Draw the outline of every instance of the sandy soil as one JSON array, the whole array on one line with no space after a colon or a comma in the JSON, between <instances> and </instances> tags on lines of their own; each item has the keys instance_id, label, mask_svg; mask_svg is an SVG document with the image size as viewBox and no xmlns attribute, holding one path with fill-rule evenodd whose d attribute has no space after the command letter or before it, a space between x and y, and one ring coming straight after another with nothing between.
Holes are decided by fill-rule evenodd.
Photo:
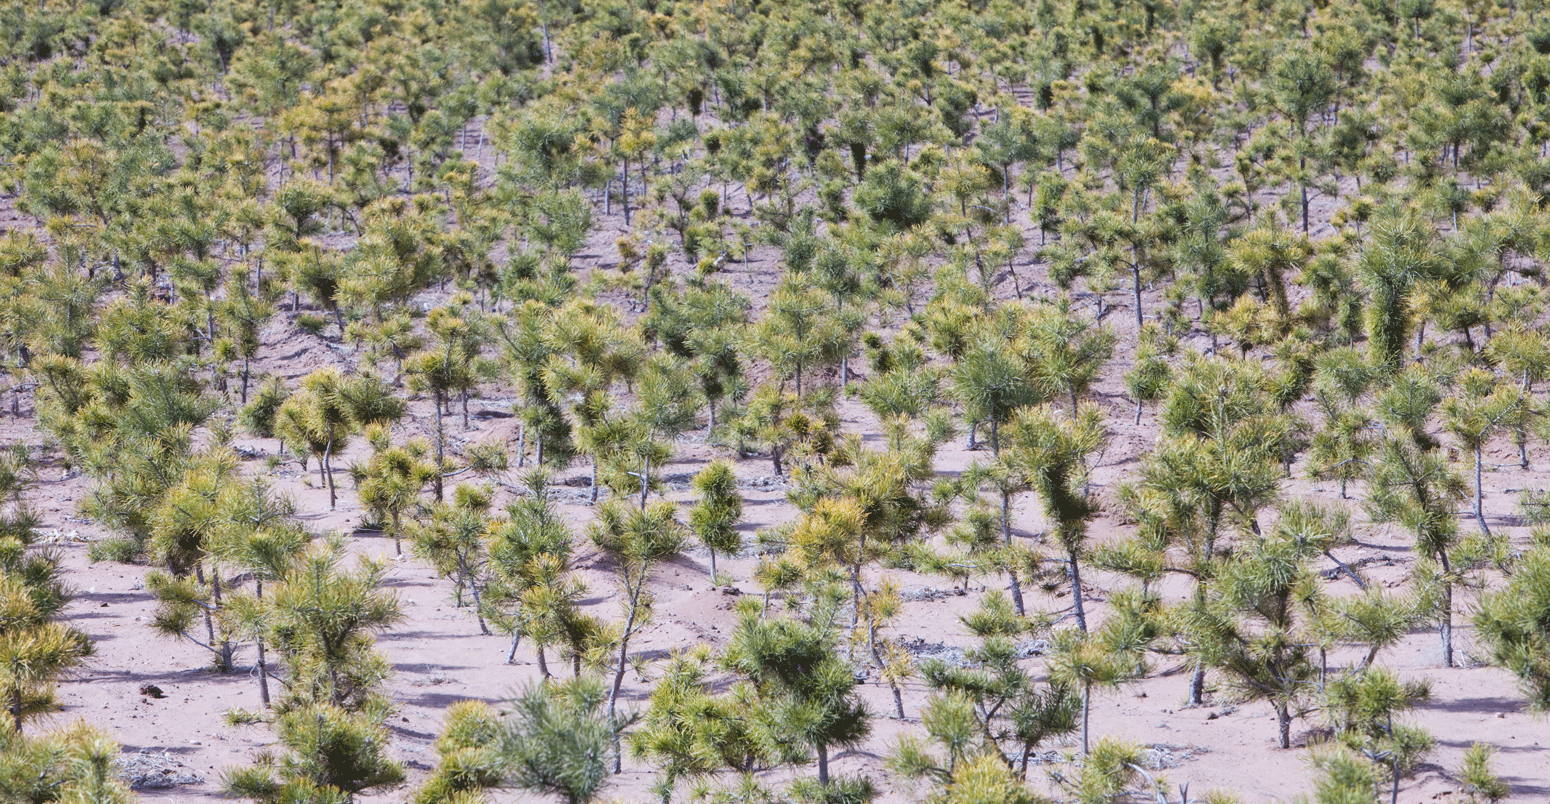
<instances>
[{"instance_id":1,"label":"sandy soil","mask_svg":"<svg viewBox=\"0 0 1550 804\"><path fill-rule=\"evenodd\" d=\"M224 726L223 711L259 707L257 680L249 673L215 674L208 654L193 644L156 637L147 624L154 605L142 582L146 567L87 561L88 542L112 535L75 513L93 483L45 461L33 498L79 596L69 609L70 621L94 638L98 656L60 686L58 724L81 718L110 730L146 779L172 785L142 790L150 800L184 801L218 797L223 769L246 764L274 740L267 726ZM539 675L530 650L519 650L516 665L505 665L507 638L481 635L470 611L454 606L451 583L437 579L425 562L407 556L395 562L387 581L403 605L406 621L378 642L396 669L388 690L398 705L390 753L409 767L410 785L364 797L365 801L402 801L435 762L432 743L447 705L464 698L500 702ZM1238 792L1246 802L1291 801L1311 789L1306 749L1275 749L1275 723L1268 704L1218 701L1199 709L1183 707L1189 675L1163 657L1154 676L1095 700L1093 736L1116 736L1154 748L1150 762L1175 786L1187 783L1193 796L1215 787ZM1512 786L1514 802L1550 799L1550 727L1526 710L1507 672L1479 665L1471 649L1466 593L1457 638L1466 668L1443 669L1434 631L1417 632L1379 658L1406 677L1430 680L1434 698L1410 717L1438 738L1437 749L1416 777L1403 782L1400 802L1458 799L1456 772L1464 751L1477 740L1497 745L1496 767ZM738 581L730 587L713 587L704 550L695 547L656 574L656 618L632 647L655 658L696 643L722 644L735 622L730 609L738 595L761 592L749 579L756 560L748 556L723 562L722 571ZM1128 296L1117 295L1107 323L1119 331L1118 355L1094 395L1107 412L1110 439L1094 478L1106 487L1134 473L1156 437L1151 410L1137 426L1120 382L1136 342ZM999 577L976 579L968 595L955 594L943 578L893 573L911 598L894 634L910 644L951 648L972 644L956 617L974 609L983 584L1001 584ZM889 779L882 763L900 733L920 730L917 718L928 693L916 682L905 686L906 723L893 720L887 687L874 678L860 688L876 715L870 740L835 760L834 772L869 774L881 783L887 803L914 801L918 795ZM279 445L271 440L237 437L248 471L272 476L279 491L294 497L306 523L318 532L350 531L361 522L353 491L343 484L338 511L331 511L315 476L287 457L273 472L264 463ZM293 380L319 367L354 365L351 348L299 331L286 311L268 325L256 370ZM1360 542L1337 553L1385 586L1401 584L1414 557L1404 533L1388 526L1371 526L1356 507ZM792 519L795 513L763 458L749 458L736 464L745 485L745 535ZM1517 491L1545 485L1550 454L1540 449L1532 471L1506 470L1487 474L1486 505L1493 522L1521 544L1528 532L1514 517ZM687 478L710 458L731 455L693 434L682 440L669 476L672 500L688 501ZM776 255L766 247L752 263L729 265L722 277L761 304L777 276ZM588 606L605 616L615 616L614 581L581 538L576 564L589 584ZM516 438L512 419L478 415L466 431L453 422L451 434L459 443ZM629 761L604 798L647 802L651 769ZM26 398L19 418L0 414L0 442L25 442L46 455ZM591 237L582 259L593 265L613 263L618 209ZM1297 465L1285 494L1339 502L1334 484L1310 485ZM579 487L562 489L563 508L579 535L592 514ZM1124 581L1094 571L1085 594L1091 611L1101 618L1106 594ZM943 450L936 466L940 472L959 472L984 454L965 451L960 439ZM1018 536L1031 541L1044 529L1034 501L1027 497L1016 508ZM352 538L351 549L362 555L392 557L392 541L364 531ZM1061 616L1069 612L1067 594L1030 589L1029 605ZM399 436L430 433L430 404L417 399ZM840 408L849 429L876 433L876 424L859 404L848 400ZM510 389L488 387L473 409L504 412ZM1294 723L1294 739L1301 747L1322 728L1317 713ZM1105 514L1093 528L1095 542L1122 537L1124 528ZM1019 269L1029 294L1054 292L1037 268ZM631 702L643 703L652 681L629 673L625 690ZM1317 209L1323 232L1336 202L1320 198ZM1355 586L1330 574L1333 593L1351 593ZM336 462L340 467L365 455L358 444ZM1501 444L1490 459L1506 465L1514 456ZM1187 342L1204 349L1210 338L1197 332ZM1153 288L1145 302L1156 310L1162 295ZM1041 674L1043 659L1034 656L1028 665ZM526 800L505 790L495 800ZM1057 765L1058 751L1042 757Z\"/></svg>"},{"instance_id":2,"label":"sandy soil","mask_svg":"<svg viewBox=\"0 0 1550 804\"><path fill-rule=\"evenodd\" d=\"M221 713L235 707L258 709L257 681L250 673L217 674L202 648L154 635L146 624L154 605L143 585L144 567L87 561L87 542L108 534L73 513L91 483L47 465L35 497L79 596L70 608L70 622L92 635L99 652L88 667L61 685L59 723L80 717L109 729L131 754L155 754L172 775L201 781L145 792L148 797L181 800L217 796L222 769L242 764L273 741L266 726L224 726ZM1094 736L1116 736L1152 747L1169 780L1197 792L1217 786L1236 791L1247 801L1289 801L1310 788L1304 750L1276 750L1273 715L1264 703L1183 708L1188 674L1162 659L1158 675L1097 699L1093 715ZM378 642L397 668L388 690L400 707L392 722L392 753L411 769L411 783L434 765L433 741L446 705L467 698L498 702L539 676L530 651L519 651L516 666L504 665L507 641L501 636L480 636L471 612L454 607L451 588L418 559L406 557L395 562L387 582L403 603L406 621ZM1479 740L1499 746L1498 769L1513 786L1514 800L1541 800L1550 793L1550 733L1543 720L1527 713L1508 673L1489 667L1442 669L1436 634L1417 632L1379 659L1407 677L1431 680L1434 698L1411 717L1439 739L1433 758L1401 791L1402 802L1449 798L1458 788L1454 773L1467 746ZM706 553L697 547L659 572L652 587L659 598L654 620L635 648L654 656L700 642L719 645L733 626L731 589L711 586ZM908 603L895 634L908 643L960 647L972 644L955 618L976 608L977 593L959 597L939 578L894 573L910 597L934 590L945 596ZM877 717L871 740L836 760L835 771L884 777L883 760L897 735L913 727L927 692L916 683L905 686L906 724L892 720L887 686L872 680L861 688ZM351 491L345 489L338 511L328 512L326 490L292 461L278 467L279 487L295 498L309 526L321 532L351 529L360 519ZM1364 562L1363 573L1387 586L1401 583L1412 557L1404 536L1392 528L1363 526L1359 543L1338 552L1344 562ZM1110 404L1111 443L1097 474L1102 483L1124 475L1151 443L1149 415L1136 427L1122 399ZM1520 540L1523 528L1511 527L1517 489L1542 486L1546 472L1493 472L1486 500L1493 519ZM747 533L795 516L779 489L744 488ZM612 580L585 546L576 559L591 588L590 604L603 614L613 614ZM647 800L650 770L631 763L609 793L623 800ZM683 478L719 450L690 437L667 474ZM453 434L469 441L512 437L509 419L475 419L471 430ZM944 450L937 465L943 472L959 471L978 457L957 443ZM351 547L363 555L392 557L391 541L362 532ZM0 439L38 443L29 419L0 422ZM1032 500L1024 500L1017 513L1020 535L1028 539L1043 528ZM1029 605L1059 615L1069 612L1069 600L1034 589ZM1101 611L1105 590L1123 581L1093 572L1086 598ZM1292 482L1288 492L1337 502L1337 489ZM756 482L770 473L767 460L740 461L739 477ZM564 509L579 530L590 514L578 491ZM740 580L750 577L753 558L725 561L722 572ZM650 680L626 676L627 695L639 702L650 690ZM1320 724L1315 715L1294 725L1294 738L1301 745ZM271 455L276 442L239 437L238 446ZM860 407L846 403L847 424L864 428L870 423ZM1105 517L1094 530L1097 539L1114 538L1121 530ZM886 783L885 802L913 801L910 792ZM370 795L369 800L396 801L407 797L407 788ZM1475 664L1466 627L1458 636L1466 663ZM1355 590L1349 580L1330 582L1337 593ZM1000 580L988 577L971 583L971 593ZM671 497L689 500L680 478ZM161 689L164 699L142 694L149 684ZM265 471L261 457L247 461L253 472ZM756 585L741 581L735 588L757 594Z\"/></svg>"}]
</instances>

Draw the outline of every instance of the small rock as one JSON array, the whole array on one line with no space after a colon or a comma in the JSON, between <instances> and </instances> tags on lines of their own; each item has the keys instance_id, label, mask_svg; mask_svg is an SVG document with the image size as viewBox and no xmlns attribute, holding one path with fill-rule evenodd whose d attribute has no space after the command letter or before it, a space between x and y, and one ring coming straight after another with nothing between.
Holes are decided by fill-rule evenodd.
<instances>
[{"instance_id":1,"label":"small rock","mask_svg":"<svg viewBox=\"0 0 1550 804\"><path fill-rule=\"evenodd\" d=\"M202 776L189 770L165 751L154 753L145 748L137 753L125 753L116 760L118 777L135 790L148 789L165 789L180 785L200 784L205 780Z\"/></svg>"},{"instance_id":2,"label":"small rock","mask_svg":"<svg viewBox=\"0 0 1550 804\"><path fill-rule=\"evenodd\" d=\"M1048 652L1049 644L1047 640L1039 639L1034 639L1022 643L1017 646L1017 654L1019 658L1027 658L1044 655Z\"/></svg>"},{"instance_id":3,"label":"small rock","mask_svg":"<svg viewBox=\"0 0 1550 804\"><path fill-rule=\"evenodd\" d=\"M147 683L138 688L140 693L151 698L160 699L167 697L162 689L156 685Z\"/></svg>"}]
</instances>

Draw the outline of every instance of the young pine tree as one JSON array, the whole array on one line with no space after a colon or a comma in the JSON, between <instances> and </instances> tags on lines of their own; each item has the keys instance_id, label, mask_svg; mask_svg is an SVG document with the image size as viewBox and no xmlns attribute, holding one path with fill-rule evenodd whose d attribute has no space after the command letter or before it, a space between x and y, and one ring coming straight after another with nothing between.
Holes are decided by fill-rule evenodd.
<instances>
[{"instance_id":1,"label":"young pine tree","mask_svg":"<svg viewBox=\"0 0 1550 804\"><path fill-rule=\"evenodd\" d=\"M403 415L403 404L377 378L370 376L346 377L336 369L321 369L303 378L301 388L281 405L276 415L276 434L302 455L314 455L319 459L320 474L330 491L330 509L337 504L331 458L348 445L351 436L369 424L391 422Z\"/></svg>"},{"instance_id":2,"label":"young pine tree","mask_svg":"<svg viewBox=\"0 0 1550 804\"><path fill-rule=\"evenodd\" d=\"M0 731L0 799L19 802L79 802L83 804L129 804L138 800L119 776L116 761L122 750L112 738L80 721L67 728L35 736L25 736L18 732Z\"/></svg>"},{"instance_id":3,"label":"young pine tree","mask_svg":"<svg viewBox=\"0 0 1550 804\"><path fill-rule=\"evenodd\" d=\"M586 804L593 801L609 781L609 750L619 730L617 722L605 712L606 690L599 680L589 677L558 684L544 684L527 687L512 703L514 710L499 743L502 761L507 770L507 778L512 785L529 792L554 797L565 804Z\"/></svg>"},{"instance_id":4,"label":"young pine tree","mask_svg":"<svg viewBox=\"0 0 1550 804\"><path fill-rule=\"evenodd\" d=\"M1090 456L1101 448L1105 439L1100 411L1095 408L1073 411L1071 417L1062 417L1046 407L1019 410L1009 426L1015 461L1021 464L1044 505L1046 517L1055 527L1056 542L1064 550L1073 601L1073 610L1079 630L1087 631L1080 567L1081 559L1085 551L1087 524L1099 511L1098 501L1088 488L1087 470Z\"/></svg>"},{"instance_id":5,"label":"young pine tree","mask_svg":"<svg viewBox=\"0 0 1550 804\"><path fill-rule=\"evenodd\" d=\"M404 780L403 768L385 755L389 735L385 722L393 708L380 688L391 669L384 657L375 651L373 636L401 619L396 597L378 591L384 566L364 560L352 573L339 570L345 547L340 538L316 544L295 559L268 596L241 595L229 603L249 629L263 634L286 666L286 689L275 706L273 726L285 754L261 753L255 766L229 771L225 780L228 793L268 804L298 800L347 801L365 791Z\"/></svg>"},{"instance_id":6,"label":"young pine tree","mask_svg":"<svg viewBox=\"0 0 1550 804\"><path fill-rule=\"evenodd\" d=\"M419 505L421 493L433 476L441 474L435 465L424 458L427 448L423 441L417 439L396 447L388 445L386 428L372 427L367 430L369 440L373 443L374 451L364 466L352 465L349 470L355 481L358 500L368 513L386 529L394 540L395 554L402 554L402 538L410 529L405 516L413 517L423 510Z\"/></svg>"},{"instance_id":7,"label":"young pine tree","mask_svg":"<svg viewBox=\"0 0 1550 804\"><path fill-rule=\"evenodd\" d=\"M440 576L453 579L455 604L459 608L466 607L464 592L471 594L473 612L483 635L492 634L485 621L484 592L490 580L487 533L489 519L490 489L459 485L454 490L451 504L437 504L432 507L428 521L414 530L415 551L431 563Z\"/></svg>"},{"instance_id":8,"label":"young pine tree","mask_svg":"<svg viewBox=\"0 0 1550 804\"><path fill-rule=\"evenodd\" d=\"M1055 632L1052 643L1050 670L1052 681L1071 689L1081 689L1080 724L1083 755L1090 754L1089 734L1092 693L1099 688L1113 689L1128 681L1144 676L1147 669L1140 655L1145 646L1134 641L1133 634L1120 619L1115 619L1097 632L1089 633L1084 630L1063 629Z\"/></svg>"},{"instance_id":9,"label":"young pine tree","mask_svg":"<svg viewBox=\"0 0 1550 804\"><path fill-rule=\"evenodd\" d=\"M1483 498L1484 446L1498 430L1512 427L1525 413L1529 400L1524 392L1514 384L1499 382L1493 373L1480 369L1472 369L1460 378L1457 394L1444 401L1442 408L1446 427L1459 441L1460 446L1471 453L1474 478L1473 507L1476 520L1485 535L1490 536L1491 532L1484 513Z\"/></svg>"},{"instance_id":10,"label":"young pine tree","mask_svg":"<svg viewBox=\"0 0 1550 804\"><path fill-rule=\"evenodd\" d=\"M693 486L700 495L700 500L690 511L690 526L710 553L712 581L717 579L716 552L734 555L741 549L741 537L735 526L742 513L742 500L737 491L736 480L730 462L719 460L713 462L694 477Z\"/></svg>"},{"instance_id":11,"label":"young pine tree","mask_svg":"<svg viewBox=\"0 0 1550 804\"><path fill-rule=\"evenodd\" d=\"M0 704L5 714L6 730L20 737L26 719L54 710L53 687L59 677L84 663L94 652L88 635L61 622L63 611L71 596L61 580L56 557L31 550L31 526L18 530L14 519L8 519L0 536L0 612Z\"/></svg>"},{"instance_id":12,"label":"young pine tree","mask_svg":"<svg viewBox=\"0 0 1550 804\"><path fill-rule=\"evenodd\" d=\"M1550 548L1540 544L1512 567L1508 582L1498 590L1482 597L1475 624L1482 641L1490 652L1491 661L1516 675L1531 707L1537 711L1550 710Z\"/></svg>"},{"instance_id":13,"label":"young pine tree","mask_svg":"<svg viewBox=\"0 0 1550 804\"><path fill-rule=\"evenodd\" d=\"M1453 593L1457 580L1451 556L1459 542L1458 525L1452 508L1465 497L1465 484L1450 468L1438 452L1421 449L1411 439L1390 438L1383 444L1369 480L1370 495L1367 501L1368 512L1374 521L1403 523L1414 535L1417 550L1425 557L1437 562L1441 569L1441 590L1437 613L1444 666L1453 667Z\"/></svg>"},{"instance_id":14,"label":"young pine tree","mask_svg":"<svg viewBox=\"0 0 1550 804\"><path fill-rule=\"evenodd\" d=\"M619 724L618 702L628 661L628 652L631 640L649 621L653 597L646 586L656 565L677 555L682 550L685 533L676 518L676 506L665 499L636 510L612 500L601 508L592 530L593 541L616 563L624 619L619 636L611 683L607 697L607 713L610 723ZM613 740L615 774L622 770L622 751L619 738L624 725L616 725Z\"/></svg>"},{"instance_id":15,"label":"young pine tree","mask_svg":"<svg viewBox=\"0 0 1550 804\"><path fill-rule=\"evenodd\" d=\"M1419 726L1395 721L1396 716L1426 701L1431 693L1427 682L1403 682L1388 668L1370 666L1362 670L1346 674L1327 685L1325 691L1327 711L1334 727L1337 741L1379 767L1389 778L1391 804L1397 804L1401 779L1415 771L1435 744L1434 738Z\"/></svg>"},{"instance_id":16,"label":"young pine tree","mask_svg":"<svg viewBox=\"0 0 1550 804\"><path fill-rule=\"evenodd\" d=\"M754 687L761 725L777 744L788 744L804 753L809 750L817 754L819 787L828 788L834 783L829 768L831 750L856 745L870 733L870 712L853 688L858 684L847 663L835 651L832 635L822 623L805 623L791 619L762 620L756 611L745 611L729 642L722 664L747 680Z\"/></svg>"},{"instance_id":17,"label":"young pine tree","mask_svg":"<svg viewBox=\"0 0 1550 804\"><path fill-rule=\"evenodd\" d=\"M537 662L545 678L550 677L544 653L545 647L558 641L563 623L576 617L577 602L586 586L570 573L571 533L549 496L547 475L539 468L525 477L529 494L509 503L504 518L491 523L486 532L491 582L484 595L490 616L497 628L513 636L506 662L512 664L521 638L528 635L535 643Z\"/></svg>"},{"instance_id":18,"label":"young pine tree","mask_svg":"<svg viewBox=\"0 0 1550 804\"><path fill-rule=\"evenodd\" d=\"M1015 640L1038 632L1040 625L1019 615L1001 592L994 590L986 595L979 610L960 619L981 642L965 655L969 662L961 668L936 659L923 663L919 671L923 681L936 692L929 703L928 733L948 751L945 764L939 759L922 764L918 741L903 740L895 765L905 776L951 775L958 760L980 748L1009 757L1020 757L1018 775L1025 779L1032 753L1047 740L1073 733L1080 727L1081 699L1067 681L1053 676L1042 686L1036 683L1033 674L1019 663L1020 651Z\"/></svg>"},{"instance_id":19,"label":"young pine tree","mask_svg":"<svg viewBox=\"0 0 1550 804\"><path fill-rule=\"evenodd\" d=\"M708 678L714 668L709 647L704 645L674 656L652 690L651 701L640 728L629 739L633 756L652 760L662 775L653 784L654 791L668 804L680 780L706 779L723 770L747 773L776 759L758 737L752 710L745 699L746 688L716 695Z\"/></svg>"},{"instance_id":20,"label":"young pine tree","mask_svg":"<svg viewBox=\"0 0 1550 804\"><path fill-rule=\"evenodd\" d=\"M447 709L442 729L433 746L439 757L437 766L411 799L416 804L440 804L453 801L475 803L483 800L482 793L485 789L497 787L504 783L505 765L500 746L507 728L495 708L482 701L460 701Z\"/></svg>"},{"instance_id":21,"label":"young pine tree","mask_svg":"<svg viewBox=\"0 0 1550 804\"><path fill-rule=\"evenodd\" d=\"M1310 693L1321 669L1315 659L1312 623L1318 608L1319 581L1306 564L1306 553L1293 540L1271 536L1240 549L1219 571L1204 607L1187 606L1179 608L1179 630L1190 651L1206 666L1215 669L1246 698L1267 700L1275 710L1280 748L1290 748L1290 727L1297 703Z\"/></svg>"}]
</instances>

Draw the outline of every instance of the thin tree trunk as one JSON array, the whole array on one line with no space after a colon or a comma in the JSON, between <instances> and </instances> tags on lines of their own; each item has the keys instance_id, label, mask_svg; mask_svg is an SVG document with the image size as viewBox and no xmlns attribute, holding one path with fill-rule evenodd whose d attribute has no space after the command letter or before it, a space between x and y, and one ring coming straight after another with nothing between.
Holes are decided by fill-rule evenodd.
<instances>
[{"instance_id":1,"label":"thin tree trunk","mask_svg":"<svg viewBox=\"0 0 1550 804\"><path fill-rule=\"evenodd\" d=\"M1290 739L1290 730L1291 718L1287 703L1277 701L1274 705L1278 723L1279 747L1285 749L1291 748Z\"/></svg>"},{"instance_id":2,"label":"thin tree trunk","mask_svg":"<svg viewBox=\"0 0 1550 804\"><path fill-rule=\"evenodd\" d=\"M1091 693L1091 684L1089 681L1084 687L1082 705L1082 748L1084 756L1089 754L1089 728Z\"/></svg>"},{"instance_id":3,"label":"thin tree trunk","mask_svg":"<svg viewBox=\"0 0 1550 804\"><path fill-rule=\"evenodd\" d=\"M201 607L207 632L207 640L206 645L214 652L216 643L211 607L202 605ZM203 569L201 565L196 562L195 571L196 580L202 587L206 582Z\"/></svg>"},{"instance_id":4,"label":"thin tree trunk","mask_svg":"<svg viewBox=\"0 0 1550 804\"><path fill-rule=\"evenodd\" d=\"M1306 184L1303 184L1300 188L1303 236L1307 236L1310 228L1309 215L1309 202Z\"/></svg>"},{"instance_id":5,"label":"thin tree trunk","mask_svg":"<svg viewBox=\"0 0 1550 804\"><path fill-rule=\"evenodd\" d=\"M257 652L257 666L259 673L260 696L262 705L266 709L271 708L271 698L268 681L268 673L265 644L260 637L256 640Z\"/></svg>"},{"instance_id":6,"label":"thin tree trunk","mask_svg":"<svg viewBox=\"0 0 1550 804\"><path fill-rule=\"evenodd\" d=\"M1474 505L1474 512L1483 533L1488 537L1492 535L1483 512L1483 491L1482 484L1483 472L1482 449L1481 445L1477 443L1474 450L1475 474Z\"/></svg>"},{"instance_id":7,"label":"thin tree trunk","mask_svg":"<svg viewBox=\"0 0 1550 804\"><path fill-rule=\"evenodd\" d=\"M1190 683L1188 703L1189 706L1200 706L1203 702L1205 679L1205 666L1197 659ZM1193 604L1201 609L1205 606L1206 598L1206 589L1204 583L1197 580L1194 591ZM1207 553L1211 552L1209 547Z\"/></svg>"},{"instance_id":8,"label":"thin tree trunk","mask_svg":"<svg viewBox=\"0 0 1550 804\"><path fill-rule=\"evenodd\" d=\"M1009 549L1012 545L1013 534L1010 519L1010 493L1002 492L1001 497L1001 505L1002 523L1004 542ZM1008 571L1010 582L1010 589L1015 608L1019 617L1025 616L1024 602L1018 574L1015 567L1010 567Z\"/></svg>"},{"instance_id":9,"label":"thin tree trunk","mask_svg":"<svg viewBox=\"0 0 1550 804\"><path fill-rule=\"evenodd\" d=\"M482 601L479 587L474 578L474 574L469 567L465 557L459 554L459 563L463 576L468 579L467 583L473 598L477 621L482 635L492 635L482 615Z\"/></svg>"},{"instance_id":10,"label":"thin tree trunk","mask_svg":"<svg viewBox=\"0 0 1550 804\"><path fill-rule=\"evenodd\" d=\"M230 640L223 637L218 648L218 655L219 668L222 673L230 672L233 668L233 646ZM217 609L221 608L221 597L220 570L212 561L211 580L213 607Z\"/></svg>"},{"instance_id":11,"label":"thin tree trunk","mask_svg":"<svg viewBox=\"0 0 1550 804\"><path fill-rule=\"evenodd\" d=\"M1444 667L1454 667L1452 639L1452 611L1453 587L1451 579L1443 581L1443 606L1442 617L1439 631L1442 644Z\"/></svg>"},{"instance_id":12,"label":"thin tree trunk","mask_svg":"<svg viewBox=\"0 0 1550 804\"><path fill-rule=\"evenodd\" d=\"M1088 630L1085 614L1078 557L1074 551L1069 553L1068 567L1074 606L1074 613L1079 629L1086 634Z\"/></svg>"},{"instance_id":13,"label":"thin tree trunk","mask_svg":"<svg viewBox=\"0 0 1550 804\"><path fill-rule=\"evenodd\" d=\"M853 643L854 636L859 623L862 593L861 584L859 578L860 567L859 565L851 567L851 578L853 598L853 609L850 629ZM853 648L847 646L847 660L852 657Z\"/></svg>"},{"instance_id":14,"label":"thin tree trunk","mask_svg":"<svg viewBox=\"0 0 1550 804\"><path fill-rule=\"evenodd\" d=\"M330 462L333 443L333 439L330 438L325 449L321 462L321 469L325 477L329 492L330 506L330 510L336 509L336 489L332 475Z\"/></svg>"},{"instance_id":15,"label":"thin tree trunk","mask_svg":"<svg viewBox=\"0 0 1550 804\"><path fill-rule=\"evenodd\" d=\"M442 391L438 388L433 395L435 410L436 446L436 465L434 483L436 498L438 503L443 501L443 475L444 445L442 399Z\"/></svg>"},{"instance_id":16,"label":"thin tree trunk","mask_svg":"<svg viewBox=\"0 0 1550 804\"><path fill-rule=\"evenodd\" d=\"M1132 264L1133 282L1133 297L1135 308L1135 314L1138 331L1144 327L1144 317L1142 305L1142 284L1141 269L1138 264Z\"/></svg>"},{"instance_id":17,"label":"thin tree trunk","mask_svg":"<svg viewBox=\"0 0 1550 804\"><path fill-rule=\"evenodd\" d=\"M641 483L639 501L640 510L644 511L647 506L649 491L649 480L651 468L651 463L648 457L643 466L641 476Z\"/></svg>"},{"instance_id":18,"label":"thin tree trunk","mask_svg":"<svg viewBox=\"0 0 1550 804\"><path fill-rule=\"evenodd\" d=\"M643 566L640 569L640 576L630 594L630 606L620 642L617 664L608 700L608 718L612 732L611 739L614 757L614 774L622 773L621 731L616 717L618 697L621 689L627 661L629 643L639 612L641 595L646 578L647 568Z\"/></svg>"},{"instance_id":19,"label":"thin tree trunk","mask_svg":"<svg viewBox=\"0 0 1550 804\"><path fill-rule=\"evenodd\" d=\"M255 639L257 651L257 665L259 673L260 696L263 707L267 709L271 707L271 699L268 681L268 673L266 651L263 638L260 636ZM260 578L256 583L256 595L261 601L263 594L263 582Z\"/></svg>"},{"instance_id":20,"label":"thin tree trunk","mask_svg":"<svg viewBox=\"0 0 1550 804\"><path fill-rule=\"evenodd\" d=\"M629 196L628 183L629 179L628 164L628 159L622 160L621 183L621 197L626 225L631 225L631 212L629 202Z\"/></svg>"}]
</instances>

